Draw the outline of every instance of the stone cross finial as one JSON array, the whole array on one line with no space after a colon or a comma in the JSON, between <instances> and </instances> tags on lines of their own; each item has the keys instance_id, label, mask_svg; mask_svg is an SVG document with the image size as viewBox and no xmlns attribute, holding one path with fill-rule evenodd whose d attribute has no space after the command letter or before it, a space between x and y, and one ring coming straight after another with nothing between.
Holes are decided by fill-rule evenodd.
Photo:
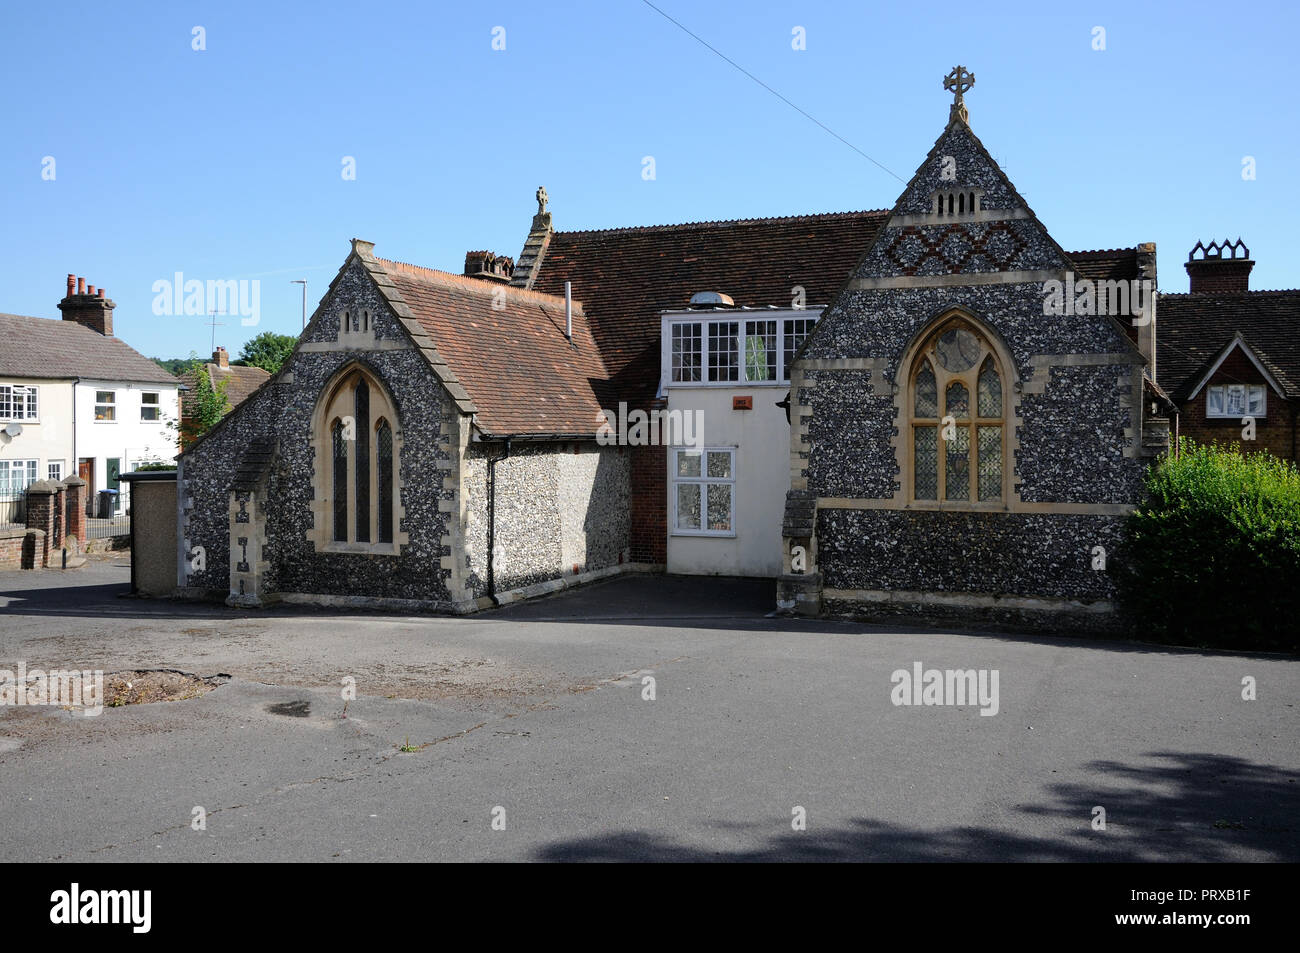
<instances>
[{"instance_id":1,"label":"stone cross finial","mask_svg":"<svg viewBox=\"0 0 1300 953\"><path fill-rule=\"evenodd\" d=\"M539 207L538 214L541 215L545 214L547 210L548 195L544 186L539 186L536 193L536 197Z\"/></svg>"},{"instance_id":2,"label":"stone cross finial","mask_svg":"<svg viewBox=\"0 0 1300 953\"><path fill-rule=\"evenodd\" d=\"M954 101L951 108L951 113L955 116L959 116L964 120L968 120L968 112L964 103L964 92L969 91L975 83L975 74L966 70L965 66L957 65L944 79L944 89L954 93Z\"/></svg>"}]
</instances>

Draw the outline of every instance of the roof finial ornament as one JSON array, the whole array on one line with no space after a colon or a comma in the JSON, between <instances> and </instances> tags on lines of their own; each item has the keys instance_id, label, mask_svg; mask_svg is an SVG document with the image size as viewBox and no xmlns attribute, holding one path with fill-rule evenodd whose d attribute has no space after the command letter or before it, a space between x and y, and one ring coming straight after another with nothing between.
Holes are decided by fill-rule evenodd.
<instances>
[{"instance_id":1,"label":"roof finial ornament","mask_svg":"<svg viewBox=\"0 0 1300 953\"><path fill-rule=\"evenodd\" d=\"M965 66L957 65L944 79L944 89L954 92L954 101L950 109L950 119L959 118L964 122L968 122L969 114L964 102L963 94L975 85L975 74L966 70Z\"/></svg>"},{"instance_id":2,"label":"roof finial ornament","mask_svg":"<svg viewBox=\"0 0 1300 953\"><path fill-rule=\"evenodd\" d=\"M543 215L547 213L548 194L544 186L539 186L535 196L539 206L538 215Z\"/></svg>"}]
</instances>

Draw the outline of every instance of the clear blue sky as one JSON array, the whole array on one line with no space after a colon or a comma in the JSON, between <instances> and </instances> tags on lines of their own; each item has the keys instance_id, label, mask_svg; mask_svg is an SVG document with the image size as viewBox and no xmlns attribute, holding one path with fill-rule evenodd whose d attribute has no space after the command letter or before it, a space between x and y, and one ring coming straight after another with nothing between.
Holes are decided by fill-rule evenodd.
<instances>
[{"instance_id":1,"label":"clear blue sky","mask_svg":"<svg viewBox=\"0 0 1300 953\"><path fill-rule=\"evenodd\" d=\"M261 278L261 324L245 328L231 316L217 336L233 353L259 330L294 333L300 326L299 278L309 279L309 314L358 236L375 242L378 255L459 272L467 248L518 256L529 226L537 185L547 185L556 229L567 230L890 207L903 184L806 119L641 2L300 4L294 13L267 2L22 4L5 0L0 46L0 311L55 317L68 271L82 275L115 298L118 335L151 357L208 352L205 318L152 315L153 283L178 271L197 279ZM1060 243L1070 250L1156 242L1163 290L1186 290L1182 261L1195 240L1243 236L1256 259L1253 288L1295 287L1300 236L1291 223L1297 207L1297 12L1281 2L1090 4L702 2L655 0L656 5L897 175L908 180L945 124L949 100L940 79L958 61L975 72L978 84L967 96L972 126ZM1255 156L1257 180L1242 181L1242 157ZM794 26L806 28L807 50L791 49ZM343 156L356 159L356 181L341 178ZM1106 50L1092 49L1094 26L1106 28ZM206 51L191 49L196 24L206 31ZM44 156L55 157L55 180L41 179ZM640 175L646 155L656 158L656 180ZM495 26L505 27L505 51L491 48Z\"/></svg>"}]
</instances>

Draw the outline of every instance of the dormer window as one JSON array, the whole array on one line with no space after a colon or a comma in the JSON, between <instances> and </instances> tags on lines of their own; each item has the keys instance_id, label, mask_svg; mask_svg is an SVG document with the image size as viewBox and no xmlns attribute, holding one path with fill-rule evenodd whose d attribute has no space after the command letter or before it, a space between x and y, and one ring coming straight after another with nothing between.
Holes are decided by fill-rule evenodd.
<instances>
[{"instance_id":1,"label":"dormer window","mask_svg":"<svg viewBox=\"0 0 1300 953\"><path fill-rule=\"evenodd\" d=\"M981 190L976 189L938 190L932 197L932 214L941 218L971 218L980 211Z\"/></svg>"}]
</instances>

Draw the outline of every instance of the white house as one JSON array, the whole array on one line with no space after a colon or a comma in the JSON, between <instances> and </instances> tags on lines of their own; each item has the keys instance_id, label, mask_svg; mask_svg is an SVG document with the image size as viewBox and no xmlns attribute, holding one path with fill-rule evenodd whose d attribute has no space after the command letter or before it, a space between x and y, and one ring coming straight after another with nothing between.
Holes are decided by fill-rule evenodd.
<instances>
[{"instance_id":1,"label":"white house","mask_svg":"<svg viewBox=\"0 0 1300 953\"><path fill-rule=\"evenodd\" d=\"M179 380L112 334L113 301L70 274L66 296L59 304L63 320L0 314L0 501L18 499L27 485L39 479L61 479L75 473L87 481L92 515L100 515L99 490L112 489L122 493L117 510L123 512L128 488L118 477L145 462L169 462L179 451ZM18 504L0 502L0 521L15 519Z\"/></svg>"}]
</instances>

